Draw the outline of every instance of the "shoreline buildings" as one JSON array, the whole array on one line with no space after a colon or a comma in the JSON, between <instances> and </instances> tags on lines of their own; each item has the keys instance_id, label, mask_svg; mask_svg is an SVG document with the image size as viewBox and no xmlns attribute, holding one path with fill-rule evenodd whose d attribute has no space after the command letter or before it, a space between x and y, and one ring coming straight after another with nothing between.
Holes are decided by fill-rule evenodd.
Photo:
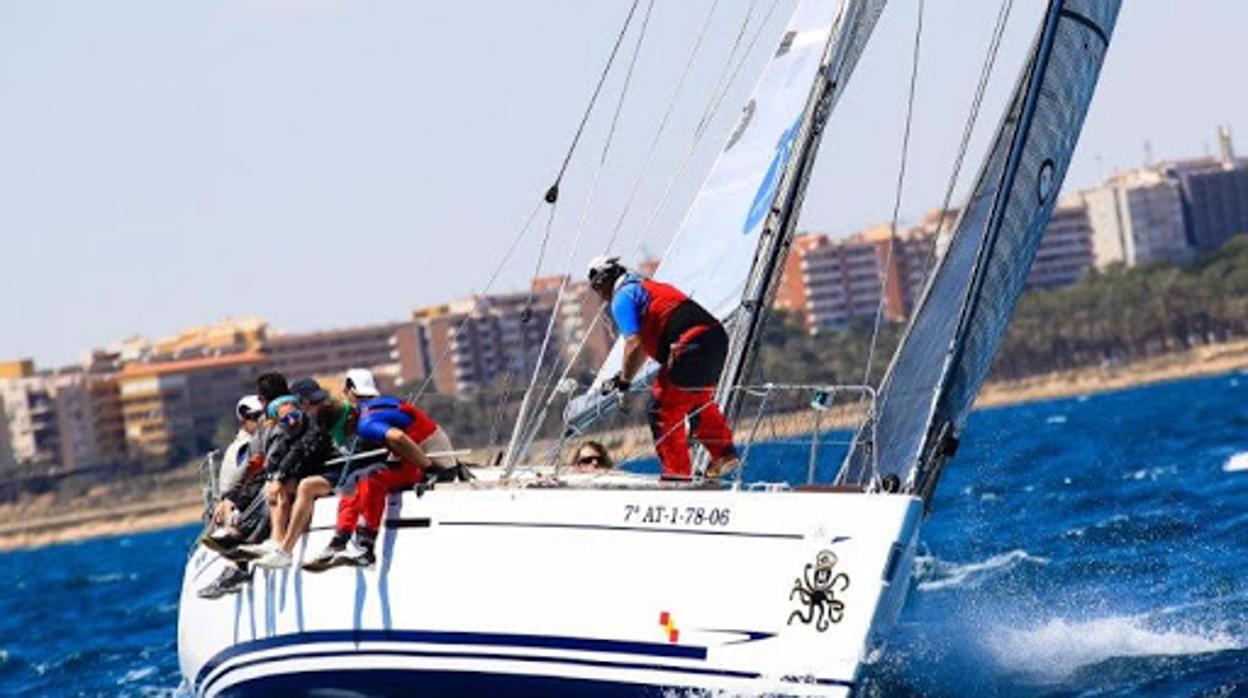
<instances>
[{"instance_id":1,"label":"shoreline buildings","mask_svg":"<svg viewBox=\"0 0 1248 698\"><path fill-rule=\"evenodd\" d=\"M234 430L233 402L253 388L256 373L276 369L292 379L312 376L334 391L348 368L360 366L374 370L384 389L401 393L428 380L439 394L466 398L492 390L519 396L539 355L579 375L597 368L613 343L613 327L597 297L582 280L561 276L535 278L527 290L478 296L415 309L406 320L369 326L299 333L276 332L264 319L246 318L193 327L164 339L130 338L91 352L78 366L40 371L29 358L0 364L0 474L47 476L111 471L125 467L165 467L209 449L222 434ZM1159 261L1182 263L1248 230L1248 160L1235 157L1229 131L1223 128L1219 156L1168 162L1115 174L1097 186L1064 196L1056 205L1027 279L1031 289L1054 289L1074 284L1093 270ZM878 311L889 321L904 321L919 299L931 264L957 213L935 211L908 227L875 226L845 237L808 233L794 239L774 305L797 315L809 333L836 331L854 322L870 322ZM557 306L551 341L543 350L543 339ZM653 273L654 261L638 265L644 273Z\"/></svg>"}]
</instances>

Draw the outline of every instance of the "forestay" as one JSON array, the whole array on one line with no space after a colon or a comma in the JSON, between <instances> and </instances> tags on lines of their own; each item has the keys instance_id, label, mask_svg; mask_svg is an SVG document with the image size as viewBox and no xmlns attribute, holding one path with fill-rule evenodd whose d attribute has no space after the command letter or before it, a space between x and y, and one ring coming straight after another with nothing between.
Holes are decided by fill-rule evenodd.
<instances>
[{"instance_id":1,"label":"forestay","mask_svg":"<svg viewBox=\"0 0 1248 698\"><path fill-rule=\"evenodd\" d=\"M728 321L739 306L764 225L794 155L794 147L806 117L808 103L825 58L833 53L831 41L849 42L835 73L843 86L848 79L885 4L885 0L862 1L802 0L797 6L772 57L656 271L655 278L678 286L723 321ZM597 395L592 393L572 402L565 416L571 424L602 408ZM617 342L598 374L597 385L619 370L622 344ZM851 24L842 27L845 17L854 17Z\"/></svg>"},{"instance_id":2,"label":"forestay","mask_svg":"<svg viewBox=\"0 0 1248 698\"><path fill-rule=\"evenodd\" d=\"M956 445L956 438L995 356L1062 184L1093 93L1119 8L1119 0L1054 0L970 196L956 224L947 249L932 273L906 334L882 383L874 417L874 444L866 436L872 429L861 430L838 478L842 484L865 483L870 479L873 447L881 476L895 475L905 489L929 495L941 465Z\"/></svg>"}]
</instances>

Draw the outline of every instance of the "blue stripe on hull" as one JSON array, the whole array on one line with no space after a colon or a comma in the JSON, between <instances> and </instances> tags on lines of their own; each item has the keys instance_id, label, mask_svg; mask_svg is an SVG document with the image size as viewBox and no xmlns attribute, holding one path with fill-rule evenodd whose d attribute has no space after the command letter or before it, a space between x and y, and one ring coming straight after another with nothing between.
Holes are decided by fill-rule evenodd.
<instances>
[{"instance_id":1,"label":"blue stripe on hull","mask_svg":"<svg viewBox=\"0 0 1248 698\"><path fill-rule=\"evenodd\" d=\"M390 630L344 630L340 631L316 631L279 635L267 638L239 643L224 650L205 663L195 677L195 684L199 685L218 667L236 657L255 652L296 645L308 645L335 642L361 643L365 642L414 643L459 646L493 646L572 650L669 658L706 659L706 647L604 639L500 633L480 633L445 631Z\"/></svg>"},{"instance_id":2,"label":"blue stripe on hull","mask_svg":"<svg viewBox=\"0 0 1248 698\"><path fill-rule=\"evenodd\" d=\"M486 696L504 698L545 698L565 696L592 696L596 698L630 698L671 695L672 690L678 695L686 695L687 688L583 679L509 674L505 675L457 671L368 669L364 670L332 670L293 674L278 674L259 677L224 689L219 695L225 698L269 698L273 696L332 696L448 698L461 698L467 696ZM777 696L786 694L768 693Z\"/></svg>"}]
</instances>

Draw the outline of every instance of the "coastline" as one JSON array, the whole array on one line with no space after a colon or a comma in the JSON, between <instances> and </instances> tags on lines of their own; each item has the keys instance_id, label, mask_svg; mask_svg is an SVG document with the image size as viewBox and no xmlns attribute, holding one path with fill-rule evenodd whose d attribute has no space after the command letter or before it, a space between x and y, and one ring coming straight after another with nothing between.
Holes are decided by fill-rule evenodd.
<instances>
[{"instance_id":1,"label":"coastline","mask_svg":"<svg viewBox=\"0 0 1248 698\"><path fill-rule=\"evenodd\" d=\"M0 507L0 552L31 548L92 538L137 533L196 523L203 510L203 501L192 473L189 479L183 474L169 478L164 498L106 504L99 501L111 499L107 486L78 500L58 505L49 494ZM975 408L997 407L1127 389L1163 382L1223 374L1248 368L1248 340L1207 346L1121 365L1067 370L1011 381L1000 381L984 385ZM117 483L110 487L133 490L127 483ZM56 507L73 514L48 513Z\"/></svg>"}]
</instances>

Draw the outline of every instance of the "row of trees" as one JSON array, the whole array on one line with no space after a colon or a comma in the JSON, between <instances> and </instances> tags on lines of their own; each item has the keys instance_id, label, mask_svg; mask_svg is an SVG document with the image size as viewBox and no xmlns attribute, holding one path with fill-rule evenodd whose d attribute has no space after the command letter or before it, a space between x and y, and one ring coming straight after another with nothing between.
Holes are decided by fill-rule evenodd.
<instances>
[{"instance_id":1,"label":"row of trees","mask_svg":"<svg viewBox=\"0 0 1248 698\"><path fill-rule=\"evenodd\" d=\"M1217 253L1182 267L1160 264L1095 272L1075 286L1053 291L1032 291L1022 296L994 367L993 378L1015 379L1058 370L1120 363L1248 336L1248 236L1239 236ZM778 314L768 323L752 382L842 384L879 383L904 329L900 323L883 324L872 353L872 323L866 318L838 331L809 335L795 316ZM505 446L525 385L503 381L467 399L428 394L421 401L455 434L457 442L475 446ZM611 420L610 427L641 423L644 417L643 396L629 413ZM545 422L544 436L557 434L563 400L558 400Z\"/></svg>"},{"instance_id":2,"label":"row of trees","mask_svg":"<svg viewBox=\"0 0 1248 698\"><path fill-rule=\"evenodd\" d=\"M1117 267L1091 274L1081 282L1065 289L1027 292L1021 298L996 361L992 378L1015 379L1058 370L1122 363L1248 336L1248 234L1234 238L1216 253L1184 266L1157 263L1128 269ZM760 364L762 379L777 382L859 383L863 381L871 340L871 324L865 321L837 332L808 336L794 318L781 318L772 323L765 338ZM882 327L869 380L876 385L901 335L900 325Z\"/></svg>"}]
</instances>

